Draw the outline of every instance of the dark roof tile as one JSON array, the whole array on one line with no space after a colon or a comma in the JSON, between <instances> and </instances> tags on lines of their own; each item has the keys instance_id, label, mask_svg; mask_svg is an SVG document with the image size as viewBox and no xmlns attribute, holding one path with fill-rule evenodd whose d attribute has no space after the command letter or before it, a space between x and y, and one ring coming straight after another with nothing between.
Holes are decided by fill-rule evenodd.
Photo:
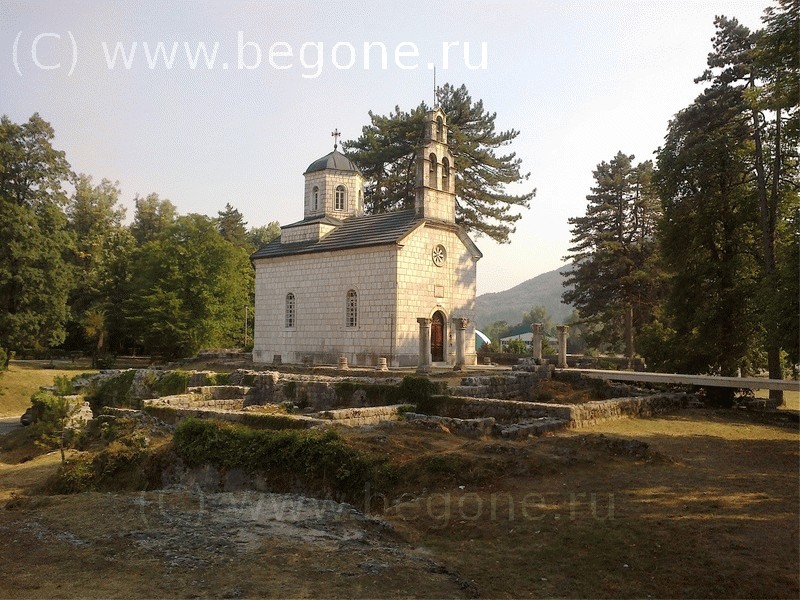
<instances>
[{"instance_id":1,"label":"dark roof tile","mask_svg":"<svg viewBox=\"0 0 800 600\"><path fill-rule=\"evenodd\" d=\"M343 220L341 225L322 239L290 244L281 244L279 237L253 254L250 259L270 258L298 254L322 252L362 247L392 244L397 242L423 221L416 214L414 209L354 217ZM303 222L292 224L298 226Z\"/></svg>"}]
</instances>

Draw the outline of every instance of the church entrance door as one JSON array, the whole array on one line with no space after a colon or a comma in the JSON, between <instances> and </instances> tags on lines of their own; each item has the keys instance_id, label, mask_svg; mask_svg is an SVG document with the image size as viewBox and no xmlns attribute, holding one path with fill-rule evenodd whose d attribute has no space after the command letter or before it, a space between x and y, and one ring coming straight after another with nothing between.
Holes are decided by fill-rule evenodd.
<instances>
[{"instance_id":1,"label":"church entrance door","mask_svg":"<svg viewBox=\"0 0 800 600\"><path fill-rule=\"evenodd\" d=\"M444 329L445 321L444 316L439 310L433 314L431 321L431 356L432 362L444 362Z\"/></svg>"}]
</instances>

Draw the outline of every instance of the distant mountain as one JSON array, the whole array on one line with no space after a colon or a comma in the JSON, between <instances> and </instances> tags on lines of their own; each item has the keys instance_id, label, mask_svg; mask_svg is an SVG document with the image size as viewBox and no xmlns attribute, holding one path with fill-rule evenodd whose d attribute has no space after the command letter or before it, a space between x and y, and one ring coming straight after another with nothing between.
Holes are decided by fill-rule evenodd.
<instances>
[{"instance_id":1,"label":"distant mountain","mask_svg":"<svg viewBox=\"0 0 800 600\"><path fill-rule=\"evenodd\" d=\"M562 323L572 312L572 307L561 302L561 295L565 290L562 284L564 278L559 272L568 269L568 264L556 269L539 275L503 292L489 293L481 295L476 298L476 317L478 330L496 321L506 320L512 326L520 322L523 314L529 311L534 306L544 306L556 324Z\"/></svg>"}]
</instances>

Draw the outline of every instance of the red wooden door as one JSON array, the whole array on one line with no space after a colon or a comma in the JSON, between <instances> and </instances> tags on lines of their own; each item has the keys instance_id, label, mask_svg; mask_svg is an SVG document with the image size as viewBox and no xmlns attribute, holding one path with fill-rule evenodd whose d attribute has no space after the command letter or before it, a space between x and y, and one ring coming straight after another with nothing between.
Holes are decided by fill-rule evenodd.
<instances>
[{"instance_id":1,"label":"red wooden door","mask_svg":"<svg viewBox=\"0 0 800 600\"><path fill-rule=\"evenodd\" d=\"M433 362L444 362L444 317L442 313L437 311L434 314L431 321L431 356Z\"/></svg>"}]
</instances>

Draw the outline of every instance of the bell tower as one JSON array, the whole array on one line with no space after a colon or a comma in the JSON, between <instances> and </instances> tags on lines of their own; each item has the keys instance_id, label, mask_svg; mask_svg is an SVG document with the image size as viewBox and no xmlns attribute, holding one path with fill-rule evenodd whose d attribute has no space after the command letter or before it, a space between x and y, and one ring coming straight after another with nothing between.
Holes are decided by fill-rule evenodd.
<instances>
[{"instance_id":1,"label":"bell tower","mask_svg":"<svg viewBox=\"0 0 800 600\"><path fill-rule=\"evenodd\" d=\"M447 115L437 106L426 113L423 143L418 152L417 161L415 197L415 206L417 214L423 218L453 223L455 222L455 173L453 169L454 159L448 145Z\"/></svg>"}]
</instances>

